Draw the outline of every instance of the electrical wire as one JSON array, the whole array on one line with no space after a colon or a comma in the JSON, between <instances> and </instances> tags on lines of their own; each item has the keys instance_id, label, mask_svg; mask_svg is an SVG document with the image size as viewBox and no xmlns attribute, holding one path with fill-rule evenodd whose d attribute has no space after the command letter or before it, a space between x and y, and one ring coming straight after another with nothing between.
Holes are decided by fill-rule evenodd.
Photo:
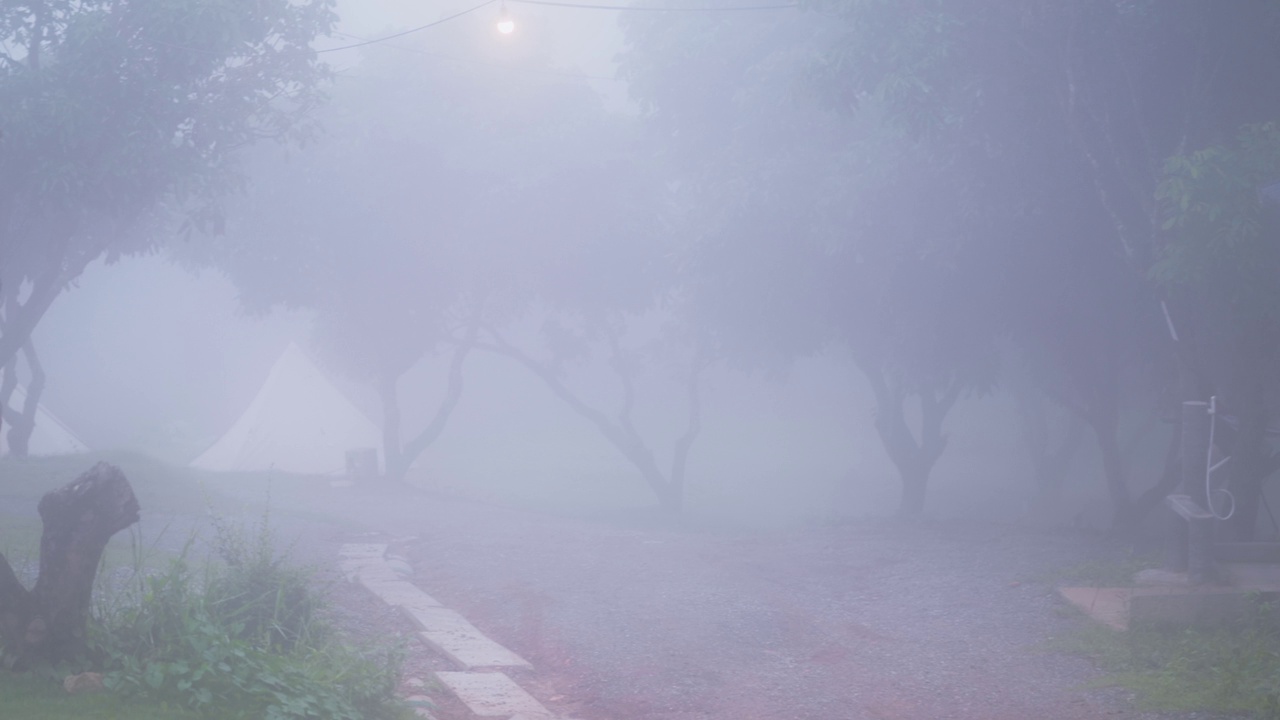
<instances>
[{"instance_id":1,"label":"electrical wire","mask_svg":"<svg viewBox=\"0 0 1280 720\"><path fill-rule=\"evenodd\" d=\"M716 7L672 7L618 6L584 3L562 2L554 0L510 0L514 3L582 9L623 11L680 12L725 12L792 9L800 6L796 3L761 5ZM469 14L500 1L498 0L485 0L479 4L432 22L411 28L382 37L370 39L346 45L315 50L316 54L336 52L379 44L431 28ZM218 55L222 53L173 44L150 38L146 38L148 42L158 45L186 51L214 55Z\"/></svg>"},{"instance_id":2,"label":"electrical wire","mask_svg":"<svg viewBox=\"0 0 1280 720\"><path fill-rule=\"evenodd\" d=\"M584 3L562 2L555 0L510 0L514 3L582 9L623 11L680 12L725 12L792 9L799 7L798 3L740 6L710 7L693 7L689 6L675 7L625 6L604 5ZM480 4L438 20L386 36L348 45L318 50L317 53L326 53L374 45L424 30L444 23L491 5L500 0L487 0Z\"/></svg>"},{"instance_id":3,"label":"electrical wire","mask_svg":"<svg viewBox=\"0 0 1280 720\"><path fill-rule=\"evenodd\" d=\"M513 66L473 59L463 58L441 53L433 52L397 44L388 44L384 47L414 54L442 59L448 61L494 68L509 72L565 77L614 82L622 82L622 79L614 76L599 75ZM339 31L335 31L335 35L355 40L366 40L352 34Z\"/></svg>"},{"instance_id":4,"label":"electrical wire","mask_svg":"<svg viewBox=\"0 0 1280 720\"><path fill-rule=\"evenodd\" d=\"M716 7L712 6L704 7L666 7L605 5L565 2L554 0L509 0L514 3L572 8L626 11L679 12L723 12L790 9L800 7L797 3L762 5Z\"/></svg>"},{"instance_id":5,"label":"electrical wire","mask_svg":"<svg viewBox=\"0 0 1280 720\"><path fill-rule=\"evenodd\" d=\"M476 11L493 4L499 0L485 0L484 2L454 14L426 24L412 28L383 37L363 41L358 43L342 46L317 50L317 54L357 48L384 42L424 30L450 21Z\"/></svg>"}]
</instances>

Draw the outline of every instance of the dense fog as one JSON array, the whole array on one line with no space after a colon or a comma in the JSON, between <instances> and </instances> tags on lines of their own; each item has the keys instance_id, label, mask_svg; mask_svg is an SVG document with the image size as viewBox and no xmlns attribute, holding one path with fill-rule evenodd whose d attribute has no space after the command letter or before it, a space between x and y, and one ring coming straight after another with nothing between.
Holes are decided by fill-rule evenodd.
<instances>
[{"instance_id":1,"label":"dense fog","mask_svg":"<svg viewBox=\"0 0 1280 720\"><path fill-rule=\"evenodd\" d=\"M0 0L0 718L363 720L1050 720L1280 717L1280 11L1277 0Z\"/></svg>"},{"instance_id":2,"label":"dense fog","mask_svg":"<svg viewBox=\"0 0 1280 720\"><path fill-rule=\"evenodd\" d=\"M20 3L0 13L0 243L4 432L27 436L35 400L91 450L140 452L179 466L193 462L242 420L291 343L376 431L380 471L386 478L467 497L562 511L604 513L651 509L734 523L795 524L898 513L1091 527L1142 526L1174 479L1179 402L1213 396L1224 405L1239 537L1272 532L1260 502L1275 465L1275 264L1276 98L1266 83L1277 60L1269 4L1038 3L954 10L894 3L704 4L659 12L653 3L624 11L530 3L353 2L280 4L184 26L150 3L80 3L47 17ZM94 44L81 40L79 21L96 13L130 28ZM276 422L305 426L313 407L271 408ZM369 436L332 436L336 453L368 446Z\"/></svg>"}]
</instances>

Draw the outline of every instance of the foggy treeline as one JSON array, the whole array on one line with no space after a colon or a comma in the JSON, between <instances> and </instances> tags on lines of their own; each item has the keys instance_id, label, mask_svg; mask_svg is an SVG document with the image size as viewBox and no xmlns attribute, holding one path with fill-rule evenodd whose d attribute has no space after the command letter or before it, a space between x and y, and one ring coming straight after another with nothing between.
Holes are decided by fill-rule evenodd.
<instances>
[{"instance_id":1,"label":"foggy treeline","mask_svg":"<svg viewBox=\"0 0 1280 720\"><path fill-rule=\"evenodd\" d=\"M616 74L627 100L604 98L592 78L529 46L511 45L500 58L475 46L510 41L494 33L451 33L449 24L360 49L336 31L342 9L325 0L30 0L0 4L0 417L13 452L21 454L44 383L36 327L94 262L160 252L185 267L224 273L249 314L302 309L314 318L313 344L328 366L376 396L385 475L400 480L429 455L470 393L483 391L467 368L501 359L586 424L663 510L678 513L699 481L696 459L713 412L707 378L732 373L781 383L807 359L822 358L856 381L881 455L894 469L902 515L920 515L962 408L1002 397L1009 417L971 432L995 434L1017 461L1034 506L1051 508L1084 474L1102 479L1115 529L1136 528L1178 483L1180 403L1217 397L1223 419L1217 431L1236 508L1229 528L1241 540L1258 533L1267 483L1280 468L1276 443L1280 381L1280 1L1030 0L1019 2L820 0L754 10L723 0L696 3L712 11L621 12ZM438 376L432 393L405 379L425 366ZM855 465L846 481L856 496L862 475Z\"/></svg>"}]
</instances>

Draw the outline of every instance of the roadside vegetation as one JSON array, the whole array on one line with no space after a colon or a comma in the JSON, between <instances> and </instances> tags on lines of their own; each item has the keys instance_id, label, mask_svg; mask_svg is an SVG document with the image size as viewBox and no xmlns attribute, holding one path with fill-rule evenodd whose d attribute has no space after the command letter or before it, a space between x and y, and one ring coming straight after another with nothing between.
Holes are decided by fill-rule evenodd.
<instances>
[{"instance_id":1,"label":"roadside vegetation","mask_svg":"<svg viewBox=\"0 0 1280 720\"><path fill-rule=\"evenodd\" d=\"M243 525L211 510L209 537L193 533L177 551L146 540L137 530L116 539L98 574L88 656L67 666L20 673L0 672L0 717L45 718L226 718L392 720L409 712L394 696L404 648L392 641L364 644L346 637L330 620L324 585L316 569L299 564L281 551L265 510L257 524ZM12 464L12 489L35 496L65 480L55 463ZM32 568L40 530L37 523L5 527L0 546ZM213 499L194 485L169 480L161 497L205 509L229 501L225 498ZM99 672L106 694L68 695L61 685L65 677L83 672ZM139 495L146 497L153 485L146 472L140 476ZM161 501L166 510L176 513L179 507Z\"/></svg>"},{"instance_id":2,"label":"roadside vegetation","mask_svg":"<svg viewBox=\"0 0 1280 720\"><path fill-rule=\"evenodd\" d=\"M1079 619L1078 628L1053 642L1053 649L1088 657L1105 673L1097 685L1121 687L1133 693L1140 709L1163 712L1209 712L1272 719L1280 718L1280 618L1274 605L1259 603L1256 612L1229 626L1201 628L1139 627L1120 632L1085 617L1077 608L1063 604L1063 612ZM1162 565L1153 555L1130 550L1097 557L1059 570L1043 581L1053 586L1128 587L1133 585L1136 572Z\"/></svg>"},{"instance_id":3,"label":"roadside vegetation","mask_svg":"<svg viewBox=\"0 0 1280 720\"><path fill-rule=\"evenodd\" d=\"M1280 635L1275 608L1264 606L1256 615L1228 628L1174 630L1149 628L1118 632L1092 622L1062 642L1063 649L1090 657L1107 673L1101 684L1123 687L1135 694L1139 708L1169 712L1208 712L1240 714L1271 720L1280 716Z\"/></svg>"}]
</instances>

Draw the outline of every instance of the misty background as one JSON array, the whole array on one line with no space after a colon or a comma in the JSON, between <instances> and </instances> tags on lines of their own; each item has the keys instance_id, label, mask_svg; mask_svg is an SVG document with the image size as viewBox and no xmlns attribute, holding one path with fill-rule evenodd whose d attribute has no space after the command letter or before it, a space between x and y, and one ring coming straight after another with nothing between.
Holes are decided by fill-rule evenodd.
<instances>
[{"instance_id":1,"label":"misty background","mask_svg":"<svg viewBox=\"0 0 1280 720\"><path fill-rule=\"evenodd\" d=\"M30 333L47 378L41 402L94 450L132 450L185 465L216 441L245 410L285 346L296 341L365 415L386 430L390 381L405 444L440 417L439 432L397 469L412 483L473 498L567 511L612 512L654 506L643 458L670 476L689 423L689 373L695 368L700 431L685 449L683 511L746 524L805 522L902 510L905 475L924 473L928 514L1106 528L1129 501L1164 475L1183 375L1169 346L1168 307L1209 348L1256 341L1242 356L1200 348L1199 392L1224 395L1248 425L1256 463L1243 469L1256 507L1274 460L1275 318L1265 291L1245 319L1219 308L1212 289L1242 284L1196 254L1195 237L1219 237L1194 210L1227 192L1177 184L1178 160L1207 163L1251 143L1274 148L1273 101L1237 102L1215 115L1206 89L1181 139L1147 122L1164 98L1153 96L1130 127L1104 125L1113 90L1083 48L1079 68L1012 67L1000 51L1057 40L1058 9L979 13L952 27L942 13L828 2L746 13L631 13L511 2L516 32L498 35L496 4L388 41L347 49L469 10L468 2L343 2L295 82L323 87L290 122L307 129L290 143L248 142L210 165L234 164L244 173L204 201L160 197L121 222L123 239L61 277L63 288ZM1115 208L1088 174L1100 151L1118 158L1101 185L1147 177L1133 211ZM1173 86L1188 74L1158 38L1123 62ZM1276 237L1266 201L1239 210L1253 247L1269 269ZM1266 4L1249 4L1207 22L1203 43L1223 42ZM28 293L39 266L21 267L16 250L0 266L8 292ZM907 60L857 39L897 32L917 55ZM1101 3L1137 36L1147 31L1137 3ZM1262 35L1232 69L1276 62ZM1252 193L1275 180L1279 165L1240 171ZM1153 255L1131 250L1126 232L1147 221ZM616 435L562 397L567 393L606 417ZM894 456L895 418L917 433ZM1190 29L1208 8L1168 11ZM984 47L1026 22L1026 37ZM28 59L14 30L10 63ZM1252 85L1221 90L1232 99L1258 92ZM961 96L973 77L987 92ZM18 218L8 236L39 223ZM1168 239L1183 229L1187 248Z\"/></svg>"}]
</instances>

